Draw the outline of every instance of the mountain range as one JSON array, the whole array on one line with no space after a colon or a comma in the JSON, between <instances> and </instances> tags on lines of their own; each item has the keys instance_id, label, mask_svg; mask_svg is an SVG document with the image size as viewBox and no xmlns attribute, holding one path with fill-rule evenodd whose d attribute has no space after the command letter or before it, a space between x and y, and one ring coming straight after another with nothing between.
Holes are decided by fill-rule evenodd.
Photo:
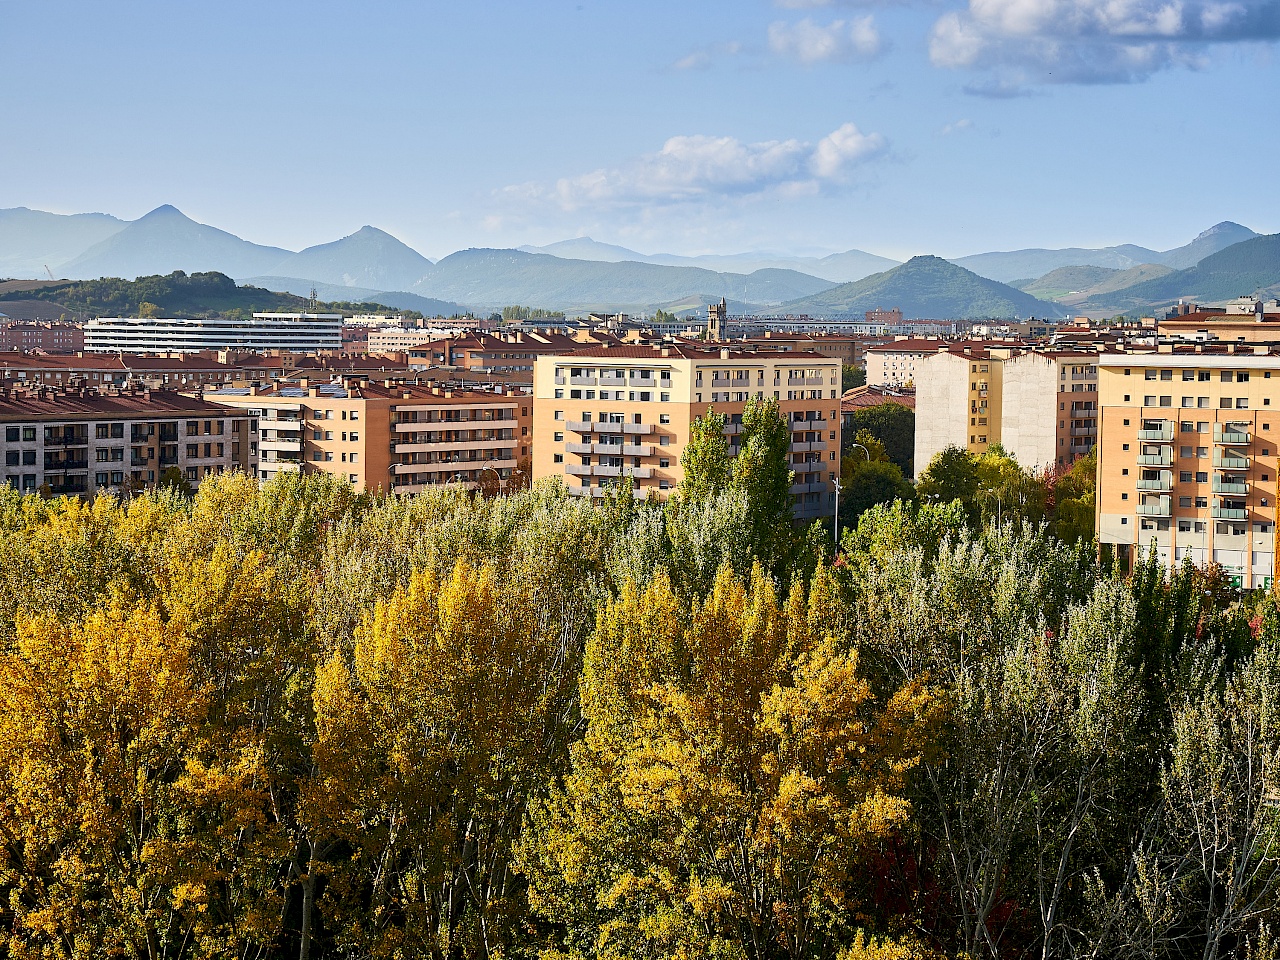
<instances>
[{"instance_id":1,"label":"mountain range","mask_svg":"<svg viewBox=\"0 0 1280 960\"><path fill-rule=\"evenodd\" d=\"M462 250L435 263L384 231L368 225L343 238L297 251L257 244L189 218L168 204L132 222L101 214L60 215L21 208L0 210L0 277L121 278L216 271L256 285L309 297L312 288L329 300L375 301L400 308L447 315L467 309L489 312L514 303L576 313L597 310L647 312L657 307L686 314L724 296L737 312L852 313L869 306L900 306L907 314L937 317L1051 315L1063 309L1049 300L1082 312L1136 308L1185 295L1208 301L1220 290L1269 289L1280 281L1265 260L1236 270L1220 260L1212 272L1189 273L1204 261L1260 238L1254 231L1230 221L1217 224L1187 244L1162 252L1131 244L1102 248L1033 249L979 254L950 261L960 274L935 257L915 258L907 264L855 249L823 257L797 257L767 251L701 256L647 254L581 237L542 247Z\"/></svg>"},{"instance_id":2,"label":"mountain range","mask_svg":"<svg viewBox=\"0 0 1280 960\"><path fill-rule=\"evenodd\" d=\"M895 306L907 317L943 319L961 317L967 318L1064 317L1068 312L1057 303L1043 301L1015 288L980 276L956 264L935 256L918 256L897 267L852 283L843 284L809 297L785 304L782 309L787 313L827 316L859 316L871 308Z\"/></svg>"},{"instance_id":3,"label":"mountain range","mask_svg":"<svg viewBox=\"0 0 1280 960\"><path fill-rule=\"evenodd\" d=\"M1162 252L1131 244L1099 248L1029 249L1001 252L993 252L953 258L954 262L982 276L1007 283L1023 278L1037 278L1063 266L1096 266L1124 270L1144 264L1160 264L1176 270L1192 266L1203 258L1235 244L1259 236L1252 230L1230 221L1224 221L1203 232L1188 244Z\"/></svg>"}]
</instances>

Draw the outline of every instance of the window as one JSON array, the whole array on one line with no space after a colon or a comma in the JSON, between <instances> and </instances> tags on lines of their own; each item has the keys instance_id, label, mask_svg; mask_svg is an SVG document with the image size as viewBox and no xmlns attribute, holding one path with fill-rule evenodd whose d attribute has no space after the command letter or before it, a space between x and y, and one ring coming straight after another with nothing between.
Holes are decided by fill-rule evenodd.
<instances>
[{"instance_id":1,"label":"window","mask_svg":"<svg viewBox=\"0 0 1280 960\"><path fill-rule=\"evenodd\" d=\"M359 462L358 457L359 459L359 453L354 452L350 454L350 462L355 463Z\"/></svg>"},{"instance_id":2,"label":"window","mask_svg":"<svg viewBox=\"0 0 1280 960\"><path fill-rule=\"evenodd\" d=\"M1191 508L1192 502L1192 498L1188 496L1179 497L1179 508Z\"/></svg>"},{"instance_id":3,"label":"window","mask_svg":"<svg viewBox=\"0 0 1280 960\"><path fill-rule=\"evenodd\" d=\"M659 424L670 424L670 414L659 414Z\"/></svg>"},{"instance_id":4,"label":"window","mask_svg":"<svg viewBox=\"0 0 1280 960\"><path fill-rule=\"evenodd\" d=\"M670 468L670 458L659 458L659 466L662 468Z\"/></svg>"},{"instance_id":5,"label":"window","mask_svg":"<svg viewBox=\"0 0 1280 960\"><path fill-rule=\"evenodd\" d=\"M1162 407L1172 407L1172 396L1161 396L1159 399L1159 405Z\"/></svg>"},{"instance_id":6,"label":"window","mask_svg":"<svg viewBox=\"0 0 1280 960\"><path fill-rule=\"evenodd\" d=\"M562 410L554 410L553 420L560 421L564 419L564 414Z\"/></svg>"},{"instance_id":7,"label":"window","mask_svg":"<svg viewBox=\"0 0 1280 960\"><path fill-rule=\"evenodd\" d=\"M1196 458L1205 458L1208 456L1208 452L1207 447L1202 446L1198 446L1196 449Z\"/></svg>"},{"instance_id":8,"label":"window","mask_svg":"<svg viewBox=\"0 0 1280 960\"><path fill-rule=\"evenodd\" d=\"M1221 371L1220 376L1220 381L1225 383L1228 382L1232 382L1233 378L1233 371Z\"/></svg>"},{"instance_id":9,"label":"window","mask_svg":"<svg viewBox=\"0 0 1280 960\"><path fill-rule=\"evenodd\" d=\"M1144 395L1144 406L1156 406L1156 397L1153 395Z\"/></svg>"},{"instance_id":10,"label":"window","mask_svg":"<svg viewBox=\"0 0 1280 960\"><path fill-rule=\"evenodd\" d=\"M1207 503L1207 497L1199 496L1195 498L1195 508L1206 508L1208 504Z\"/></svg>"},{"instance_id":11,"label":"window","mask_svg":"<svg viewBox=\"0 0 1280 960\"><path fill-rule=\"evenodd\" d=\"M199 425L198 421L188 421L186 424L186 436L196 436L199 432Z\"/></svg>"},{"instance_id":12,"label":"window","mask_svg":"<svg viewBox=\"0 0 1280 960\"><path fill-rule=\"evenodd\" d=\"M95 453L95 460L98 462L108 462L110 451L106 449L98 449Z\"/></svg>"},{"instance_id":13,"label":"window","mask_svg":"<svg viewBox=\"0 0 1280 960\"><path fill-rule=\"evenodd\" d=\"M564 436L563 432L557 431L553 435L553 441L558 443L559 442L563 442Z\"/></svg>"},{"instance_id":14,"label":"window","mask_svg":"<svg viewBox=\"0 0 1280 960\"><path fill-rule=\"evenodd\" d=\"M332 441L334 439L334 435L333 431L324 431L324 440L328 441Z\"/></svg>"},{"instance_id":15,"label":"window","mask_svg":"<svg viewBox=\"0 0 1280 960\"><path fill-rule=\"evenodd\" d=\"M350 442L359 442L359 435L358 431L352 431L350 434Z\"/></svg>"},{"instance_id":16,"label":"window","mask_svg":"<svg viewBox=\"0 0 1280 960\"><path fill-rule=\"evenodd\" d=\"M561 387L554 390L554 399L563 399L565 395L564 391Z\"/></svg>"},{"instance_id":17,"label":"window","mask_svg":"<svg viewBox=\"0 0 1280 960\"><path fill-rule=\"evenodd\" d=\"M6 430L6 441L11 443L19 441L19 434L20 436L19 428L15 427L8 427Z\"/></svg>"},{"instance_id":18,"label":"window","mask_svg":"<svg viewBox=\"0 0 1280 960\"><path fill-rule=\"evenodd\" d=\"M1249 404L1248 402L1248 398L1237 398L1236 403L1236 409L1248 409Z\"/></svg>"},{"instance_id":19,"label":"window","mask_svg":"<svg viewBox=\"0 0 1280 960\"><path fill-rule=\"evenodd\" d=\"M100 472L95 474L95 483L99 486L105 486L109 484L109 474L105 472Z\"/></svg>"},{"instance_id":20,"label":"window","mask_svg":"<svg viewBox=\"0 0 1280 960\"><path fill-rule=\"evenodd\" d=\"M560 453L553 454L553 463L564 463L564 455Z\"/></svg>"},{"instance_id":21,"label":"window","mask_svg":"<svg viewBox=\"0 0 1280 960\"><path fill-rule=\"evenodd\" d=\"M1181 399L1181 407L1186 408L1194 407L1194 397L1188 396L1183 396Z\"/></svg>"},{"instance_id":22,"label":"window","mask_svg":"<svg viewBox=\"0 0 1280 960\"><path fill-rule=\"evenodd\" d=\"M1179 482L1188 483L1193 481L1193 473L1189 471L1181 471L1179 474Z\"/></svg>"},{"instance_id":23,"label":"window","mask_svg":"<svg viewBox=\"0 0 1280 960\"><path fill-rule=\"evenodd\" d=\"M17 451L8 451L6 454L6 466L15 466L19 465L19 455Z\"/></svg>"},{"instance_id":24,"label":"window","mask_svg":"<svg viewBox=\"0 0 1280 960\"><path fill-rule=\"evenodd\" d=\"M353 421L359 420L359 410L351 410L350 413L349 419Z\"/></svg>"},{"instance_id":25,"label":"window","mask_svg":"<svg viewBox=\"0 0 1280 960\"><path fill-rule=\"evenodd\" d=\"M189 458L196 458L199 454L199 449L198 444L186 444L186 456Z\"/></svg>"},{"instance_id":26,"label":"window","mask_svg":"<svg viewBox=\"0 0 1280 960\"><path fill-rule=\"evenodd\" d=\"M1170 368L1169 370L1160 370L1160 381L1171 381L1173 372Z\"/></svg>"},{"instance_id":27,"label":"window","mask_svg":"<svg viewBox=\"0 0 1280 960\"><path fill-rule=\"evenodd\" d=\"M34 442L36 439L36 427L22 427L22 438L23 442Z\"/></svg>"},{"instance_id":28,"label":"window","mask_svg":"<svg viewBox=\"0 0 1280 960\"><path fill-rule=\"evenodd\" d=\"M1204 483L1208 482L1208 475L1207 471L1201 471L1195 473L1196 483Z\"/></svg>"},{"instance_id":29,"label":"window","mask_svg":"<svg viewBox=\"0 0 1280 960\"><path fill-rule=\"evenodd\" d=\"M1144 371L1144 380L1152 381L1157 379L1157 371L1153 369L1148 369Z\"/></svg>"},{"instance_id":30,"label":"window","mask_svg":"<svg viewBox=\"0 0 1280 960\"><path fill-rule=\"evenodd\" d=\"M109 438L109 424L97 424L95 427L95 439L105 439Z\"/></svg>"},{"instance_id":31,"label":"window","mask_svg":"<svg viewBox=\"0 0 1280 960\"><path fill-rule=\"evenodd\" d=\"M1179 456L1182 458L1191 458L1193 455L1193 446L1185 445L1179 447Z\"/></svg>"}]
</instances>

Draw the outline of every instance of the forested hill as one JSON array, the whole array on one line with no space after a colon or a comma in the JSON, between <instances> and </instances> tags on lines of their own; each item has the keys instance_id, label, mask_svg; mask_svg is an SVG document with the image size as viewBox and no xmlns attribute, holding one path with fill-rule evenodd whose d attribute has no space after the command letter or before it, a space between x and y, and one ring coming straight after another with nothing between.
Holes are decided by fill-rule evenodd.
<instances>
[{"instance_id":1,"label":"forested hill","mask_svg":"<svg viewBox=\"0 0 1280 960\"><path fill-rule=\"evenodd\" d=\"M43 300L62 305L70 316L82 320L100 317L135 317L146 314L167 317L206 317L247 316L255 312L302 312L313 308L308 298L249 286L239 286L228 276L215 272L186 274L180 270L164 276L147 276L131 281L116 278L56 283L33 290L16 290L0 295L0 306L6 300ZM339 301L317 303L314 308L320 312L375 313L421 316L415 313L372 302L352 303Z\"/></svg>"}]
</instances>

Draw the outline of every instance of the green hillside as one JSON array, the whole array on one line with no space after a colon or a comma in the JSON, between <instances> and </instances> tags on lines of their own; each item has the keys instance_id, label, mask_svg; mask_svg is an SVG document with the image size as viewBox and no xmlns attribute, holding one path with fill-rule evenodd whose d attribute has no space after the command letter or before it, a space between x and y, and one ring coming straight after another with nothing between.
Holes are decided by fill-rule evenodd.
<instances>
[{"instance_id":1,"label":"green hillside","mask_svg":"<svg viewBox=\"0 0 1280 960\"><path fill-rule=\"evenodd\" d=\"M1089 297L1126 288L1142 282L1163 276L1174 272L1172 268L1158 264L1143 264L1124 270L1093 266L1071 266L1059 268L1035 280L1018 281L1011 285L1034 296L1067 304L1077 303Z\"/></svg>"},{"instance_id":2,"label":"green hillside","mask_svg":"<svg viewBox=\"0 0 1280 960\"><path fill-rule=\"evenodd\" d=\"M148 276L132 281L113 278L52 284L33 290L15 290L0 294L0 313L5 300L40 300L60 304L71 315L81 320L107 316L138 317L143 303L154 305L154 315L166 317L204 317L247 316L254 312L301 312L310 309L308 298L249 286L239 286L229 277L216 272L187 274L177 271L165 276ZM315 307L321 312L417 314L374 303L324 302Z\"/></svg>"},{"instance_id":3,"label":"green hillside","mask_svg":"<svg viewBox=\"0 0 1280 960\"><path fill-rule=\"evenodd\" d=\"M1005 284L983 278L964 268L935 256L918 256L899 267L783 305L785 313L803 313L818 316L858 315L877 307L899 307L907 317L950 319L1031 317L1060 317L1066 315L1062 307L1039 299Z\"/></svg>"},{"instance_id":4,"label":"green hillside","mask_svg":"<svg viewBox=\"0 0 1280 960\"><path fill-rule=\"evenodd\" d=\"M1154 308L1184 299L1204 303L1218 303L1241 296L1253 295L1272 296L1280 289L1280 234L1257 237L1235 244L1205 258L1193 267L1130 286L1113 293L1100 293L1087 299L1082 306L1095 311L1123 311Z\"/></svg>"}]
</instances>

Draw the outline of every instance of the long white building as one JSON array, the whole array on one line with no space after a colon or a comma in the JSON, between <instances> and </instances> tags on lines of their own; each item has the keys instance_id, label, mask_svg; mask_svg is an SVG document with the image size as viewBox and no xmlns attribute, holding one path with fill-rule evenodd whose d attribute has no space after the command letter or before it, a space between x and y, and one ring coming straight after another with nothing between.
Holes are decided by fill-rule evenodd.
<instances>
[{"instance_id":1,"label":"long white building","mask_svg":"<svg viewBox=\"0 0 1280 960\"><path fill-rule=\"evenodd\" d=\"M308 314L255 313L251 319L103 318L88 321L84 327L85 351L104 353L161 353L235 349L257 351L276 349L303 352L342 348L342 318L341 314Z\"/></svg>"}]
</instances>

